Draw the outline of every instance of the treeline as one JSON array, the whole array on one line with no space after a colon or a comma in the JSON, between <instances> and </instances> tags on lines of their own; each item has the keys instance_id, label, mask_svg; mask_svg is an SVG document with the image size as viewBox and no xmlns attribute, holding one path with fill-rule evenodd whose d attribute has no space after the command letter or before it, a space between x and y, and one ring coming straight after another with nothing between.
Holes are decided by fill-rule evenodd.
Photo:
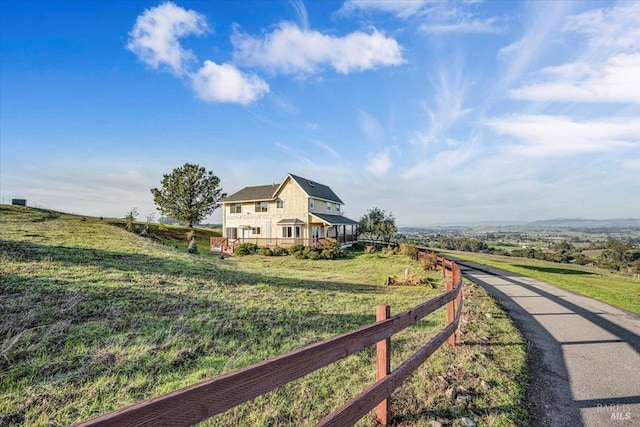
<instances>
[{"instance_id":1,"label":"treeline","mask_svg":"<svg viewBox=\"0 0 640 427\"><path fill-rule=\"evenodd\" d=\"M601 254L595 258L591 258L583 253L584 247L577 246L570 242L565 240L543 249L537 249L525 247L519 247L508 250L501 248L493 248L480 239L472 237L454 237L444 236L427 242L413 242L440 249L492 254L535 259L560 263L574 263L580 265L591 265L606 269L632 273L640 273L640 248L630 240L624 240L608 239L603 246Z\"/></svg>"}]
</instances>

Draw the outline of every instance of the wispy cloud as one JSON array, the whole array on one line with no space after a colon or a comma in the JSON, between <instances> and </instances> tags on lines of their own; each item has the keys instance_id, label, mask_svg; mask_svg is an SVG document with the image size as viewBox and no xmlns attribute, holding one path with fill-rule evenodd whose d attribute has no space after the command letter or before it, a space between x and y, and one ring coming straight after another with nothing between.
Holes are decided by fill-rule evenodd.
<instances>
[{"instance_id":1,"label":"wispy cloud","mask_svg":"<svg viewBox=\"0 0 640 427\"><path fill-rule=\"evenodd\" d=\"M189 35L201 35L209 30L204 16L192 10L186 10L170 2L166 2L156 7L145 10L137 19L134 27L129 34L129 40L126 47L138 56L142 62L156 69L162 66L166 66L168 70L177 75L182 75L186 73L188 64L196 60L192 51L183 48L178 40Z\"/></svg>"},{"instance_id":2,"label":"wispy cloud","mask_svg":"<svg viewBox=\"0 0 640 427\"><path fill-rule=\"evenodd\" d=\"M521 143L505 146L506 150L523 156L546 157L568 156L593 152L605 152L620 149L637 147L640 143L640 122L634 118L622 118L603 120L580 121L570 117L543 115L515 115L489 120L487 125L500 134L517 139Z\"/></svg>"},{"instance_id":3,"label":"wispy cloud","mask_svg":"<svg viewBox=\"0 0 640 427\"><path fill-rule=\"evenodd\" d=\"M348 16L362 12L380 12L391 13L400 18L407 18L413 16L422 12L425 5L431 2L428 0L347 0L339 10L334 14L337 16Z\"/></svg>"},{"instance_id":4,"label":"wispy cloud","mask_svg":"<svg viewBox=\"0 0 640 427\"><path fill-rule=\"evenodd\" d=\"M640 44L640 2L621 2L613 7L596 9L568 17L563 30L584 35L588 39L590 47L603 47L619 49L638 48Z\"/></svg>"},{"instance_id":5,"label":"wispy cloud","mask_svg":"<svg viewBox=\"0 0 640 427\"><path fill-rule=\"evenodd\" d=\"M421 105L428 120L425 130L412 131L409 142L426 148L428 145L446 140L448 136L449 129L460 119L469 114L472 110L464 106L466 94L471 85L464 81L461 64L442 66L436 75L429 78L435 94L432 102L426 101Z\"/></svg>"},{"instance_id":6,"label":"wispy cloud","mask_svg":"<svg viewBox=\"0 0 640 427\"><path fill-rule=\"evenodd\" d=\"M315 122L306 122L304 125L305 128L309 130L315 130L313 131L320 129L320 124Z\"/></svg>"},{"instance_id":7,"label":"wispy cloud","mask_svg":"<svg viewBox=\"0 0 640 427\"><path fill-rule=\"evenodd\" d=\"M262 68L271 72L291 75L316 73L327 67L332 67L337 73L346 74L354 72L375 69L379 67L400 65L405 62L402 56L402 48L393 37L387 37L374 28L368 33L357 31L342 37L326 34L313 30L305 30L290 22L281 22L275 30L259 38L242 32L237 27L232 37L234 48L234 59L239 65Z\"/></svg>"},{"instance_id":8,"label":"wispy cloud","mask_svg":"<svg viewBox=\"0 0 640 427\"><path fill-rule=\"evenodd\" d=\"M416 19L422 22L417 26L420 32L432 34L455 33L474 33L497 34L505 31L503 19L495 16L481 17L469 7L470 3L458 3L436 2L424 0L392 0L388 1L382 0L347 0L334 16L348 16L365 13L382 13L391 14L402 20Z\"/></svg>"},{"instance_id":9,"label":"wispy cloud","mask_svg":"<svg viewBox=\"0 0 640 427\"><path fill-rule=\"evenodd\" d=\"M529 4L528 22L523 35L519 39L500 49L498 57L506 63L506 70L497 81L493 92L501 96L504 90L508 88L523 75L539 56L546 44L553 39L550 35L555 33L564 20L571 6L570 2L538 2Z\"/></svg>"},{"instance_id":10,"label":"wispy cloud","mask_svg":"<svg viewBox=\"0 0 640 427\"><path fill-rule=\"evenodd\" d=\"M358 114L358 121L360 128L364 134L366 139L368 143L377 146L383 145L385 135L385 131L383 127L377 119L373 116L361 110L360 110Z\"/></svg>"},{"instance_id":11,"label":"wispy cloud","mask_svg":"<svg viewBox=\"0 0 640 427\"><path fill-rule=\"evenodd\" d=\"M309 29L308 13L303 1L304 0L290 0L290 4L294 9L296 13L298 23L300 27L305 31Z\"/></svg>"},{"instance_id":12,"label":"wispy cloud","mask_svg":"<svg viewBox=\"0 0 640 427\"><path fill-rule=\"evenodd\" d=\"M587 44L579 60L555 66L543 68L536 76L538 81L524 85L509 92L510 96L519 99L543 101L595 102L640 103L640 88L637 77L640 73L640 7L640 3L631 2L607 9L597 9L568 17L563 29L565 36L576 35L586 38Z\"/></svg>"}]
</instances>

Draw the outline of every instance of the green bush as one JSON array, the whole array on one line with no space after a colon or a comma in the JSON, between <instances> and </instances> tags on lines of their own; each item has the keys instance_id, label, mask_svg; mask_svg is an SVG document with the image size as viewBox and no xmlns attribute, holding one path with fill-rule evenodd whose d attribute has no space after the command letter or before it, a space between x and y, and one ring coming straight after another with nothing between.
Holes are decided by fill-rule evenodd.
<instances>
[{"instance_id":1,"label":"green bush","mask_svg":"<svg viewBox=\"0 0 640 427\"><path fill-rule=\"evenodd\" d=\"M418 250L415 244L400 243L399 247L400 253L409 257L413 259L418 259Z\"/></svg>"},{"instance_id":2,"label":"green bush","mask_svg":"<svg viewBox=\"0 0 640 427\"><path fill-rule=\"evenodd\" d=\"M309 260L317 260L321 258L321 256L319 252L317 251L311 251L307 256Z\"/></svg>"},{"instance_id":3,"label":"green bush","mask_svg":"<svg viewBox=\"0 0 640 427\"><path fill-rule=\"evenodd\" d=\"M280 256L289 255L289 253L285 248L279 247L274 247L272 250L273 256Z\"/></svg>"},{"instance_id":4,"label":"green bush","mask_svg":"<svg viewBox=\"0 0 640 427\"><path fill-rule=\"evenodd\" d=\"M365 244L361 242L354 242L352 245L352 249L356 251L361 251L365 250Z\"/></svg>"},{"instance_id":5,"label":"green bush","mask_svg":"<svg viewBox=\"0 0 640 427\"><path fill-rule=\"evenodd\" d=\"M294 258L299 259L306 259L307 257L307 256L302 249L293 253Z\"/></svg>"},{"instance_id":6,"label":"green bush","mask_svg":"<svg viewBox=\"0 0 640 427\"><path fill-rule=\"evenodd\" d=\"M293 244L288 250L290 255L295 255L296 252L301 252L304 250L304 246L300 244Z\"/></svg>"},{"instance_id":7,"label":"green bush","mask_svg":"<svg viewBox=\"0 0 640 427\"><path fill-rule=\"evenodd\" d=\"M250 243L243 243L236 247L234 251L234 255L244 256L245 255L255 254L258 248L256 244Z\"/></svg>"},{"instance_id":8,"label":"green bush","mask_svg":"<svg viewBox=\"0 0 640 427\"><path fill-rule=\"evenodd\" d=\"M259 249L259 255L264 256L272 256L274 255L273 250L267 247L264 247Z\"/></svg>"},{"instance_id":9,"label":"green bush","mask_svg":"<svg viewBox=\"0 0 640 427\"><path fill-rule=\"evenodd\" d=\"M339 249L341 248L341 244L335 239L331 238L327 238L324 243L323 248L335 249Z\"/></svg>"},{"instance_id":10,"label":"green bush","mask_svg":"<svg viewBox=\"0 0 640 427\"><path fill-rule=\"evenodd\" d=\"M309 255L312 253L318 252L317 251L314 247L310 246L306 246L303 251L303 255L304 254L306 258L309 258Z\"/></svg>"}]
</instances>

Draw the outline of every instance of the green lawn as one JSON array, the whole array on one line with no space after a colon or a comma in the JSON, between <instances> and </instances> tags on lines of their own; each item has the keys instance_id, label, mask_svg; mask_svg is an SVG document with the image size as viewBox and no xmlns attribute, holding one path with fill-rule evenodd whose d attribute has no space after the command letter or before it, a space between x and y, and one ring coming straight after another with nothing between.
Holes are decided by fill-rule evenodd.
<instances>
[{"instance_id":1,"label":"green lawn","mask_svg":"<svg viewBox=\"0 0 640 427\"><path fill-rule=\"evenodd\" d=\"M549 283L565 289L591 297L620 308L640 314L640 281L604 270L598 268L567 264L562 264L525 258L455 252L449 252L456 257L517 273Z\"/></svg>"},{"instance_id":2,"label":"green lawn","mask_svg":"<svg viewBox=\"0 0 640 427\"><path fill-rule=\"evenodd\" d=\"M127 232L105 220L2 205L0 213L0 425L68 425L269 358L373 322L376 304L389 303L394 314L409 308L443 291L440 272L429 273L437 287L383 287L387 275L420 274L420 266L405 256L353 253L347 259L332 261L295 260L291 257L228 257L223 260L205 253L194 255ZM527 422L523 403L527 374L523 339L490 298L479 288L469 284L459 347L443 347L391 398L395 425L428 425L432 419L451 424L466 415L481 425L521 425ZM375 349L371 348L204 422L209 425L311 425L374 382ZM392 339L392 368L408 357L446 323L446 312L442 309ZM451 389L472 397L472 403L450 401ZM374 425L369 415L358 425Z\"/></svg>"}]
</instances>

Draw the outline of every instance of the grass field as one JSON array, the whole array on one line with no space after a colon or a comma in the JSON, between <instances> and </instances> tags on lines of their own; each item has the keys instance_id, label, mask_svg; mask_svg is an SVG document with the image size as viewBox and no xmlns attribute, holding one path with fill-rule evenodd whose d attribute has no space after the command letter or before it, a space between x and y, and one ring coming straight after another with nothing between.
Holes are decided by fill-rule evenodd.
<instances>
[{"instance_id":1,"label":"grass field","mask_svg":"<svg viewBox=\"0 0 640 427\"><path fill-rule=\"evenodd\" d=\"M640 314L640 281L598 268L568 264L563 264L531 259L449 251L453 256L482 264L499 268L543 281L571 291L585 295L626 310Z\"/></svg>"},{"instance_id":2,"label":"grass field","mask_svg":"<svg viewBox=\"0 0 640 427\"><path fill-rule=\"evenodd\" d=\"M290 257L264 257L254 256L220 259L204 253L193 255L166 245L127 232L105 220L20 207L0 206L0 425L68 425L233 370L373 322L376 304L389 302L395 314L442 292L440 273L429 273L437 287L383 287L387 275L402 275L407 267L414 274L422 274L419 266L405 256L353 253L346 259L333 261L296 260ZM481 425L524 425L527 414L523 402L527 378L526 357L522 338L494 302L478 286L465 285L466 300L459 347L442 347L392 396L393 425L423 426L434 420L454 425L467 416ZM246 426L311 425L374 382L375 350L371 348L204 422L208 425ZM446 316L443 308L392 340L392 369L416 350L445 324ZM374 425L371 416L364 418L358 425ZM452 391L465 398L451 401Z\"/></svg>"}]
</instances>

